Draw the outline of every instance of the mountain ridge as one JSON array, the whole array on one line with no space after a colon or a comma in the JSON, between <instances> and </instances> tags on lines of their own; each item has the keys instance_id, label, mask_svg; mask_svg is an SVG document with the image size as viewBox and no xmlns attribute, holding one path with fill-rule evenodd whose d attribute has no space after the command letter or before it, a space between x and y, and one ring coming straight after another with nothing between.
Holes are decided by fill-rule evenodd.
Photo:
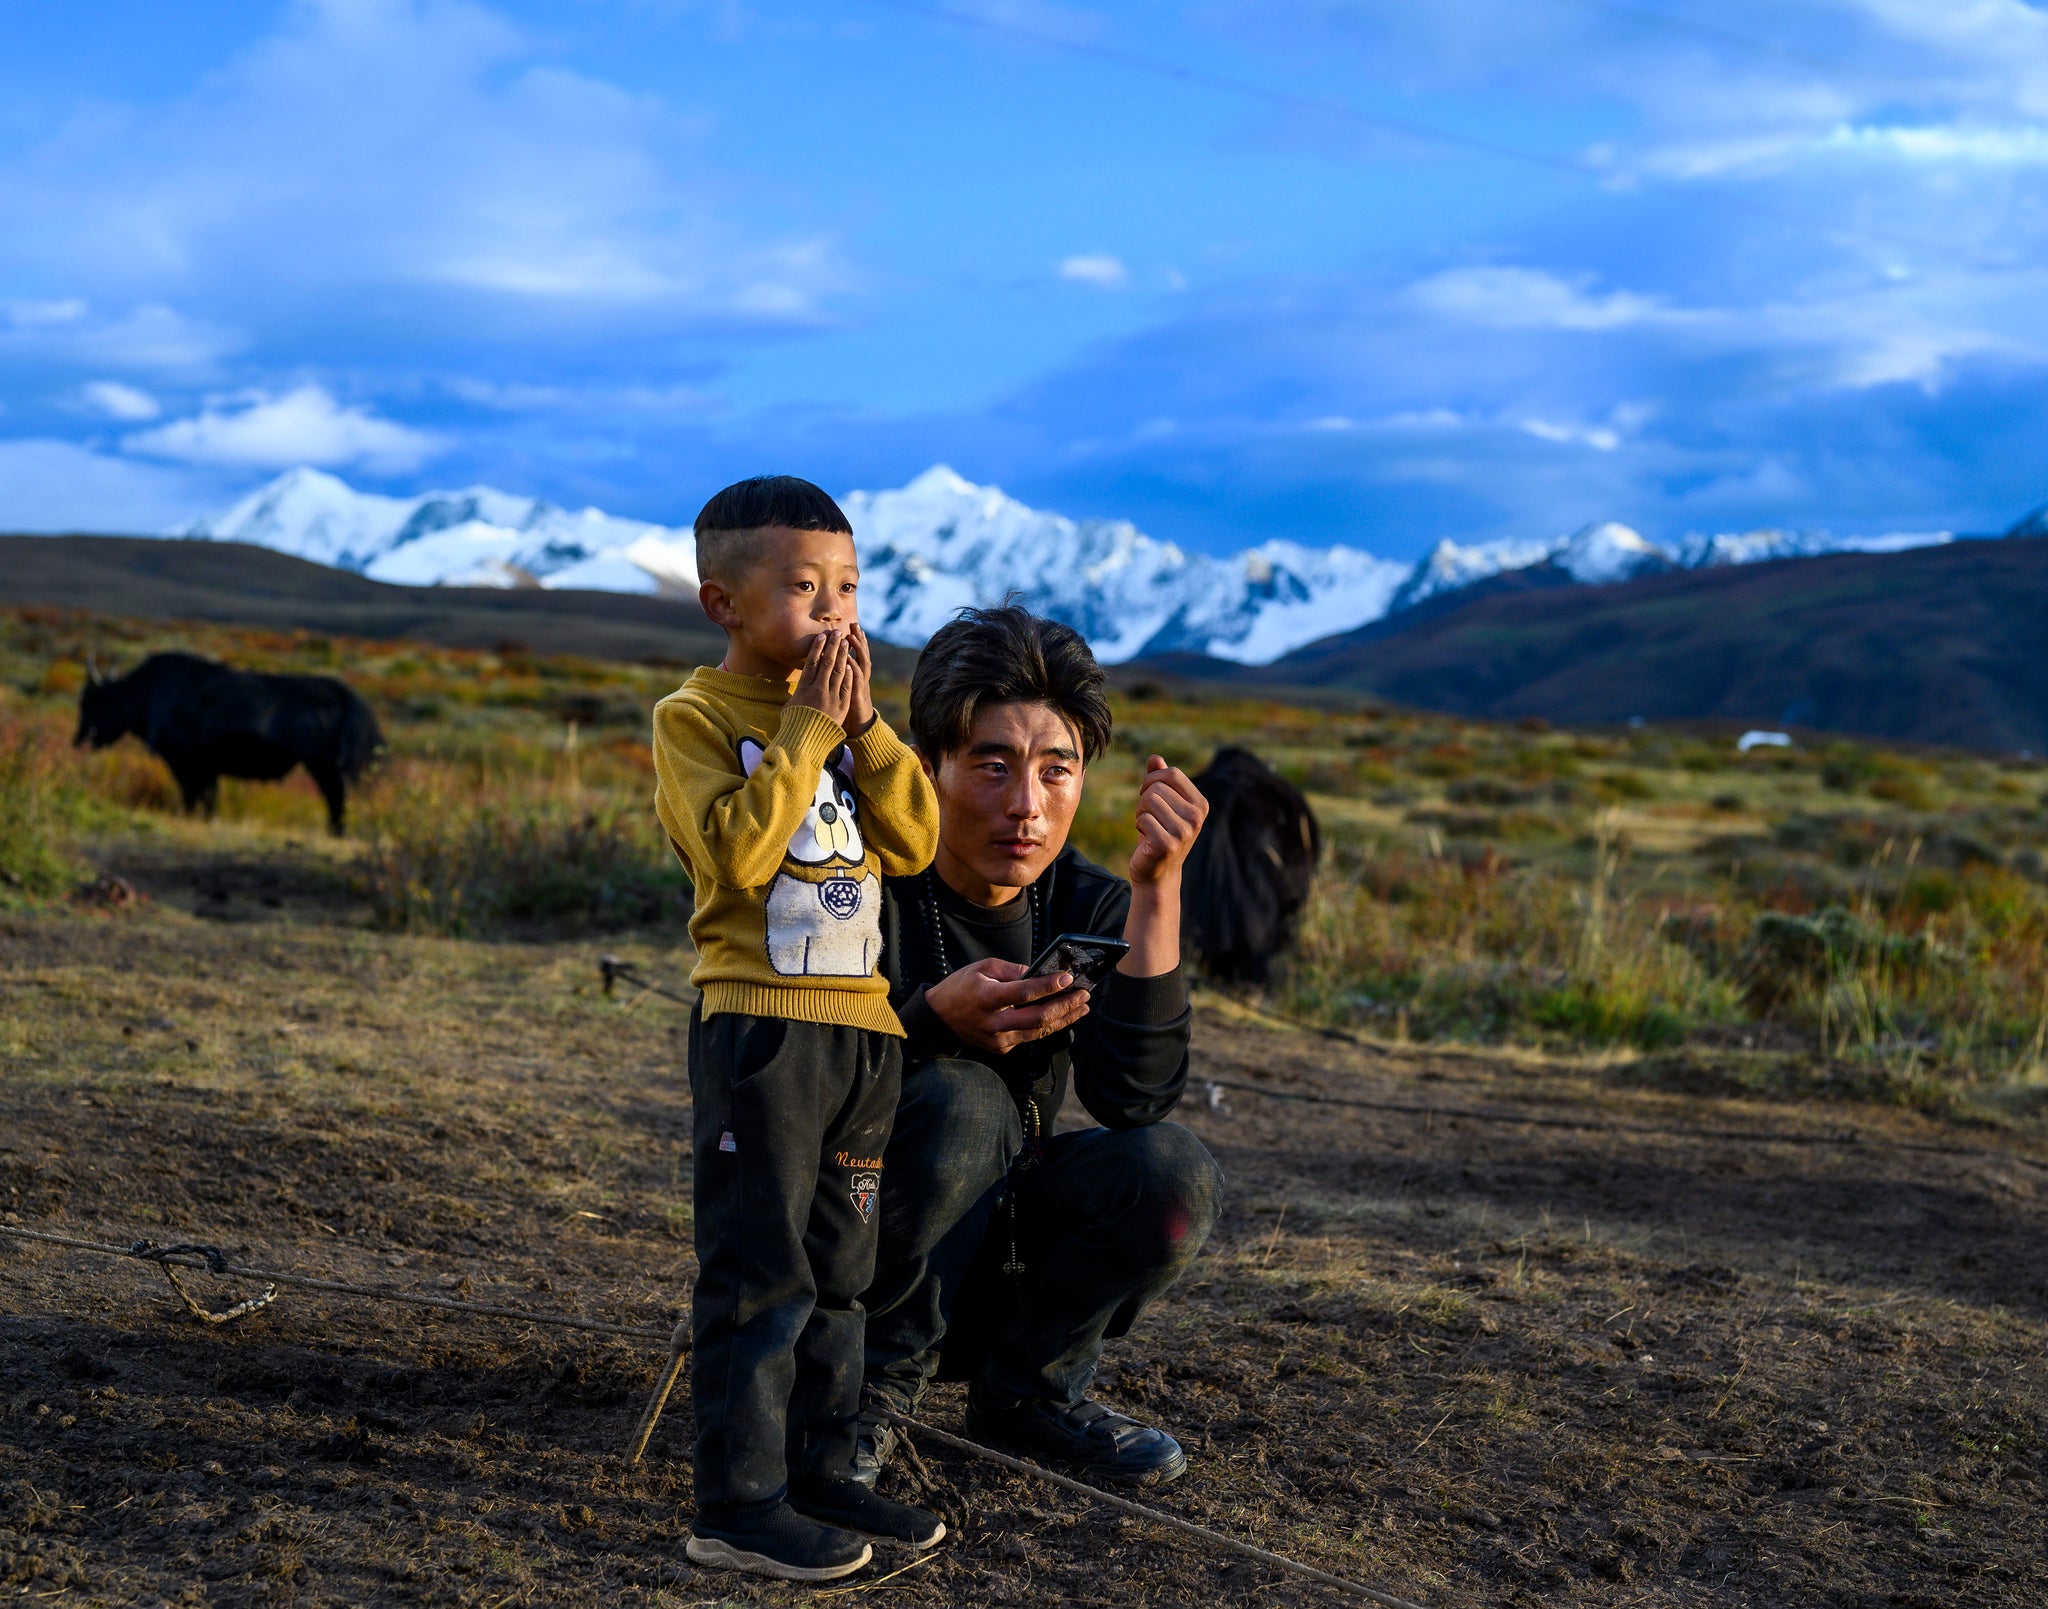
<instances>
[{"instance_id":1,"label":"mountain ridge","mask_svg":"<svg viewBox=\"0 0 2048 1609\"><path fill-rule=\"evenodd\" d=\"M1540 717L1566 725L1708 720L1850 732L1875 738L2003 751L2048 751L2048 573L2048 533L1953 542L1899 553L1845 552L1652 574L1597 587L1575 586L1532 566L1295 651L1256 673L1262 686L1281 696L1292 686L1489 719ZM1132 665L1185 679L1243 683L1244 668L1183 653Z\"/></svg>"},{"instance_id":2,"label":"mountain ridge","mask_svg":"<svg viewBox=\"0 0 2048 1609\"><path fill-rule=\"evenodd\" d=\"M1461 545L1445 538L1413 564L1340 543L1318 548L1276 538L1225 556L1192 553L1117 519L1078 519L1043 511L936 464L899 489L849 492L841 501L854 528L865 575L863 615L878 639L917 647L959 608L1012 598L1081 630L1106 664L1185 652L1257 667L1500 576L1545 570L1544 584L1600 585L1647 576L1843 551L1885 552L1952 543L1949 531L1845 538L1773 529L1691 536L1675 546L1659 545L1621 522L1599 521L1562 536ZM480 487L407 498L357 491L335 476L304 467L286 472L231 507L169 534L257 544L393 584L608 591L691 600L697 588L692 532ZM2048 520L2045 509L2014 525L2015 532Z\"/></svg>"}]
</instances>

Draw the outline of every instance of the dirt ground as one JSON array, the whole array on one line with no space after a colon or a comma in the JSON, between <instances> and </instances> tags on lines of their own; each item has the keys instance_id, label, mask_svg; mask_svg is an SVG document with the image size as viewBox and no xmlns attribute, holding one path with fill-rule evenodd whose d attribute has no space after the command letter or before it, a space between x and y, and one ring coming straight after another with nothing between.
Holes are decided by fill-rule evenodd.
<instances>
[{"instance_id":1,"label":"dirt ground","mask_svg":"<svg viewBox=\"0 0 2048 1609\"><path fill-rule=\"evenodd\" d=\"M1720 1095L1709 1072L1368 1048L1265 1025L1222 1002L1201 1011L1188 1121L1229 1175L1226 1216L1188 1280L1112 1350L1098 1394L1181 1435L1192 1471L1153 1499L1167 1509L1424 1604L1954 1605L2048 1603L2043 1339L2048 1333L2048 1145L2027 1131L1967 1128L1889 1109ZM360 927L320 853L242 862L229 853L125 867L151 898L134 908L0 919L0 1221L99 1238L213 1241L243 1261L659 1327L681 1312L692 1273L682 1010L659 998L605 999L595 957L609 947L673 977L673 953L620 943L487 944L379 936ZM75 1604L777 1604L827 1597L695 1570L683 1557L689 1411L679 1398L639 1469L618 1457L660 1359L655 1345L290 1291L266 1311L216 1330L187 1319L149 1267L0 1240L0 1592ZM943 1509L956 1534L917 1567L885 1550L849 1595L882 1604L1326 1604L1336 1593L927 1445L928 1483L899 1468L891 1486ZM1586 1123L1572 1128L1275 1099L1272 1091ZM958 1388L939 1390L932 1422L957 1427ZM224 1303L249 1288L196 1275L195 1287Z\"/></svg>"}]
</instances>

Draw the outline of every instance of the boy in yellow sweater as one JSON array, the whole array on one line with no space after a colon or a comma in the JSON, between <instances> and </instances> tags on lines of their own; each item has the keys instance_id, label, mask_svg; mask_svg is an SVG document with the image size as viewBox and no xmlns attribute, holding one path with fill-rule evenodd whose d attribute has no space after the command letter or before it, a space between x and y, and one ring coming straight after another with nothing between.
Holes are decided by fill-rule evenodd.
<instances>
[{"instance_id":1,"label":"boy in yellow sweater","mask_svg":"<svg viewBox=\"0 0 2048 1609\"><path fill-rule=\"evenodd\" d=\"M880 1498L851 1478L863 1361L864 1315L859 1302L875 1267L882 1161L900 1089L902 1032L879 972L881 877L922 871L937 848L937 800L914 755L874 712L870 654L857 617L858 564L848 521L827 493L795 477L760 477L720 491L695 522L701 604L728 639L723 664L698 670L653 712L657 813L694 881L697 1006L690 1020L689 1067L694 1106L695 1238L700 1270L693 1300L696 1514L687 1551L693 1561L804 1582L858 1571L872 1555L866 1536L928 1548L945 1534L935 1514Z\"/></svg>"}]
</instances>

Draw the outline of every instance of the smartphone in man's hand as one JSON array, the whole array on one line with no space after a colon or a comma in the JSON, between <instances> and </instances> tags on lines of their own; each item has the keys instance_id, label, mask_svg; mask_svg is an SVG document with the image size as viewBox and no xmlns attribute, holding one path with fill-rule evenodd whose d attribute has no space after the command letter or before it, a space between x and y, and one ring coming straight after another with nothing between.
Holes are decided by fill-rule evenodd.
<instances>
[{"instance_id":1,"label":"smartphone in man's hand","mask_svg":"<svg viewBox=\"0 0 2048 1609\"><path fill-rule=\"evenodd\" d=\"M1121 938L1068 932L1054 938L1028 968L1025 976L1034 978L1069 973L1074 977L1073 988L1091 991L1102 983L1130 949L1129 943Z\"/></svg>"}]
</instances>

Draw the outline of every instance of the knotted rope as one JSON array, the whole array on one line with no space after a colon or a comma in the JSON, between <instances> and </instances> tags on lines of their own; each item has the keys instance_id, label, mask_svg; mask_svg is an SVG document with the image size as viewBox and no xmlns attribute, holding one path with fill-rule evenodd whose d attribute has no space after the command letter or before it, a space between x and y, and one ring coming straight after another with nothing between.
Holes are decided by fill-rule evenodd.
<instances>
[{"instance_id":1,"label":"knotted rope","mask_svg":"<svg viewBox=\"0 0 2048 1609\"><path fill-rule=\"evenodd\" d=\"M0 1237L143 1261L161 1268L188 1310L209 1325L220 1325L271 1304L282 1286L637 1339L667 1340L669 1357L634 1431L625 1459L630 1466L639 1462L682 1369L690 1345L687 1319L668 1330L527 1310L237 1265L218 1247L197 1242L159 1246L143 1238L125 1246L0 1223ZM899 1424L950 1448L1135 1517L1185 1533L1211 1545L1392 1609L1423 1609L1420 1605L1322 1570L1166 1512L1098 1488L903 1415L891 1413ZM204 1268L216 1276L266 1280L264 1293L223 1311L210 1310L190 1295L172 1270Z\"/></svg>"}]
</instances>

